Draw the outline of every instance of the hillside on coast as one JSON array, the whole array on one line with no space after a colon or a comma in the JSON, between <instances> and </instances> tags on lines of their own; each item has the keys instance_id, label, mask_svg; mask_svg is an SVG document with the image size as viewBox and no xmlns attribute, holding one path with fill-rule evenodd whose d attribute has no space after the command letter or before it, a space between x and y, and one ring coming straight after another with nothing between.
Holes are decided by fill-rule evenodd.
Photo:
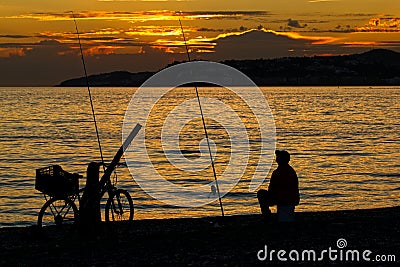
<instances>
[{"instance_id":1,"label":"hillside on coast","mask_svg":"<svg viewBox=\"0 0 400 267\"><path fill-rule=\"evenodd\" d=\"M235 68L247 75L259 86L302 86L306 85L315 86L341 86L345 85L350 86L395 86L400 85L400 53L391 50L381 49L375 49L364 53L339 56L288 57L272 59L240 60L227 60L220 63L222 63ZM132 73L125 71L117 71L113 72L98 74L89 76L89 85L101 87L113 86L117 87L121 86L134 87L139 86L156 72L146 72ZM64 81L56 86L69 87L87 86L85 76ZM168 66L182 63L180 62L175 62Z\"/></svg>"}]
</instances>

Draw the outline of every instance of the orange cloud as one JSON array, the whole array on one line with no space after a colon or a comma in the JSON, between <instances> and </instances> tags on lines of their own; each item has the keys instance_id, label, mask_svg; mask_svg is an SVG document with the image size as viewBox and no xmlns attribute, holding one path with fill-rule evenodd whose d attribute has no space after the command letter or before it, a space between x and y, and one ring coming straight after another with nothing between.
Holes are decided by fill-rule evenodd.
<instances>
[{"instance_id":1,"label":"orange cloud","mask_svg":"<svg viewBox=\"0 0 400 267\"><path fill-rule=\"evenodd\" d=\"M137 26L139 27L131 28L128 30L124 31L124 33L130 36L181 36L182 32L180 27L161 26ZM197 31L193 28L185 28L185 33L188 32L194 32Z\"/></svg>"},{"instance_id":2,"label":"orange cloud","mask_svg":"<svg viewBox=\"0 0 400 267\"><path fill-rule=\"evenodd\" d=\"M137 27L132 27L126 30L120 29L108 28L85 32L80 32L81 41L89 44L95 42L103 42L105 41L118 43L122 42L133 41L138 42L135 36L140 37L154 37L181 36L182 34L181 28L178 26L175 27L171 26L135 26ZM54 32L46 31L35 35L35 37L43 38L48 39L54 39L59 40L65 42L76 42L77 36L75 32ZM188 27L184 28L185 33L197 32L197 28Z\"/></svg>"},{"instance_id":3,"label":"orange cloud","mask_svg":"<svg viewBox=\"0 0 400 267\"><path fill-rule=\"evenodd\" d=\"M103 29L95 31L84 33L87 35L117 35L123 33L121 32L123 31L110 28L105 28L107 29Z\"/></svg>"},{"instance_id":4,"label":"orange cloud","mask_svg":"<svg viewBox=\"0 0 400 267\"><path fill-rule=\"evenodd\" d=\"M105 46L99 45L101 46L96 46L85 49L84 53L90 55L99 55L99 54L103 55L107 55L114 54L117 49L120 49L124 47L116 46Z\"/></svg>"},{"instance_id":5,"label":"orange cloud","mask_svg":"<svg viewBox=\"0 0 400 267\"><path fill-rule=\"evenodd\" d=\"M356 31L363 32L400 32L400 18L395 17L391 18L392 17L379 17L375 18L371 18L368 23L362 27L358 27Z\"/></svg>"},{"instance_id":6,"label":"orange cloud","mask_svg":"<svg viewBox=\"0 0 400 267\"><path fill-rule=\"evenodd\" d=\"M101 11L78 12L74 14L77 19L96 20L118 20L134 22L159 21L175 21L179 18L185 20L216 19L232 19L240 17L257 15L260 16L268 15L268 12L262 11L194 11L188 12L164 10L154 10L150 11L126 12L117 11L113 12ZM37 13L25 14L5 17L3 18L20 19L33 19L41 21L57 21L72 20L73 16L71 12L57 13L56 12L50 13L43 13L39 12Z\"/></svg>"},{"instance_id":7,"label":"orange cloud","mask_svg":"<svg viewBox=\"0 0 400 267\"><path fill-rule=\"evenodd\" d=\"M357 46L376 46L380 44L381 43L370 41L372 42L362 41L355 41L351 42L344 42L344 45Z\"/></svg>"},{"instance_id":8,"label":"orange cloud","mask_svg":"<svg viewBox=\"0 0 400 267\"><path fill-rule=\"evenodd\" d=\"M383 27L387 27L391 28L400 26L400 18L373 18L369 20L369 25L374 26Z\"/></svg>"},{"instance_id":9,"label":"orange cloud","mask_svg":"<svg viewBox=\"0 0 400 267\"><path fill-rule=\"evenodd\" d=\"M183 53L181 52L176 50L170 47L168 47L160 45L153 45L149 47L152 49L154 49L162 51L165 53L173 54L176 53Z\"/></svg>"},{"instance_id":10,"label":"orange cloud","mask_svg":"<svg viewBox=\"0 0 400 267\"><path fill-rule=\"evenodd\" d=\"M325 44L332 43L336 41L340 40L340 38L324 36L308 36L302 35L296 32L279 32L271 30L267 30L263 29L264 32L269 32L274 34L277 35L285 36L295 40L303 40L312 41L312 44Z\"/></svg>"}]
</instances>

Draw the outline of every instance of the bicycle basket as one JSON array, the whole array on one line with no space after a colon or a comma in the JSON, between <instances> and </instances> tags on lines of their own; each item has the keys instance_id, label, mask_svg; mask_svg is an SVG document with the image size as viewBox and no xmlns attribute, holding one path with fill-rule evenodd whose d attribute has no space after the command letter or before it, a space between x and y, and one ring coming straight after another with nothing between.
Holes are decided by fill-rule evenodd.
<instances>
[{"instance_id":1,"label":"bicycle basket","mask_svg":"<svg viewBox=\"0 0 400 267\"><path fill-rule=\"evenodd\" d=\"M79 174L72 174L65 171L58 165L54 165L44 168L36 169L36 174L35 189L45 194L52 196L70 196L78 193L79 189Z\"/></svg>"}]
</instances>

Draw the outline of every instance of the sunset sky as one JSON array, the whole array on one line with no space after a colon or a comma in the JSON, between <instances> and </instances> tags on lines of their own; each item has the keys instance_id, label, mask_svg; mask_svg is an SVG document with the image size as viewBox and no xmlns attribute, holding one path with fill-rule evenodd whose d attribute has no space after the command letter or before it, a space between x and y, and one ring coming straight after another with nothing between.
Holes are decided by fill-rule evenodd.
<instances>
[{"instance_id":1,"label":"sunset sky","mask_svg":"<svg viewBox=\"0 0 400 267\"><path fill-rule=\"evenodd\" d=\"M374 48L385 48L400 51L400 0L283 0L279 1L259 0L236 0L232 1L212 0L73 0L66 1L34 0L0 0L0 65L1 75L0 86L52 86L66 79L82 76L82 70L77 43L77 38L71 12L76 14L89 74L123 70L134 72L141 71L155 71L176 60L186 60L186 55L178 19L181 19L193 58L216 61L228 59L247 59L358 53Z\"/></svg>"}]
</instances>

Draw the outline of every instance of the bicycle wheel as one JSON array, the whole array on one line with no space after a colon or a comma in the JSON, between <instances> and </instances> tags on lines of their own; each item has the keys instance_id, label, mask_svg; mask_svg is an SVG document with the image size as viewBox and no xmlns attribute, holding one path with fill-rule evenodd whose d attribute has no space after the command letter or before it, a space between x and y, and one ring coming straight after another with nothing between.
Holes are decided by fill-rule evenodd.
<instances>
[{"instance_id":1,"label":"bicycle wheel","mask_svg":"<svg viewBox=\"0 0 400 267\"><path fill-rule=\"evenodd\" d=\"M44 204L39 213L38 220L38 227L55 225L58 226L72 224L76 222L78 217L78 210L76 206L73 201L67 198L63 199L59 198L51 198Z\"/></svg>"},{"instance_id":2,"label":"bicycle wheel","mask_svg":"<svg viewBox=\"0 0 400 267\"><path fill-rule=\"evenodd\" d=\"M129 221L133 220L134 213L134 209L133 202L131 197L127 191L122 189L117 189L113 195L108 198L105 208L105 222L116 221Z\"/></svg>"}]
</instances>

